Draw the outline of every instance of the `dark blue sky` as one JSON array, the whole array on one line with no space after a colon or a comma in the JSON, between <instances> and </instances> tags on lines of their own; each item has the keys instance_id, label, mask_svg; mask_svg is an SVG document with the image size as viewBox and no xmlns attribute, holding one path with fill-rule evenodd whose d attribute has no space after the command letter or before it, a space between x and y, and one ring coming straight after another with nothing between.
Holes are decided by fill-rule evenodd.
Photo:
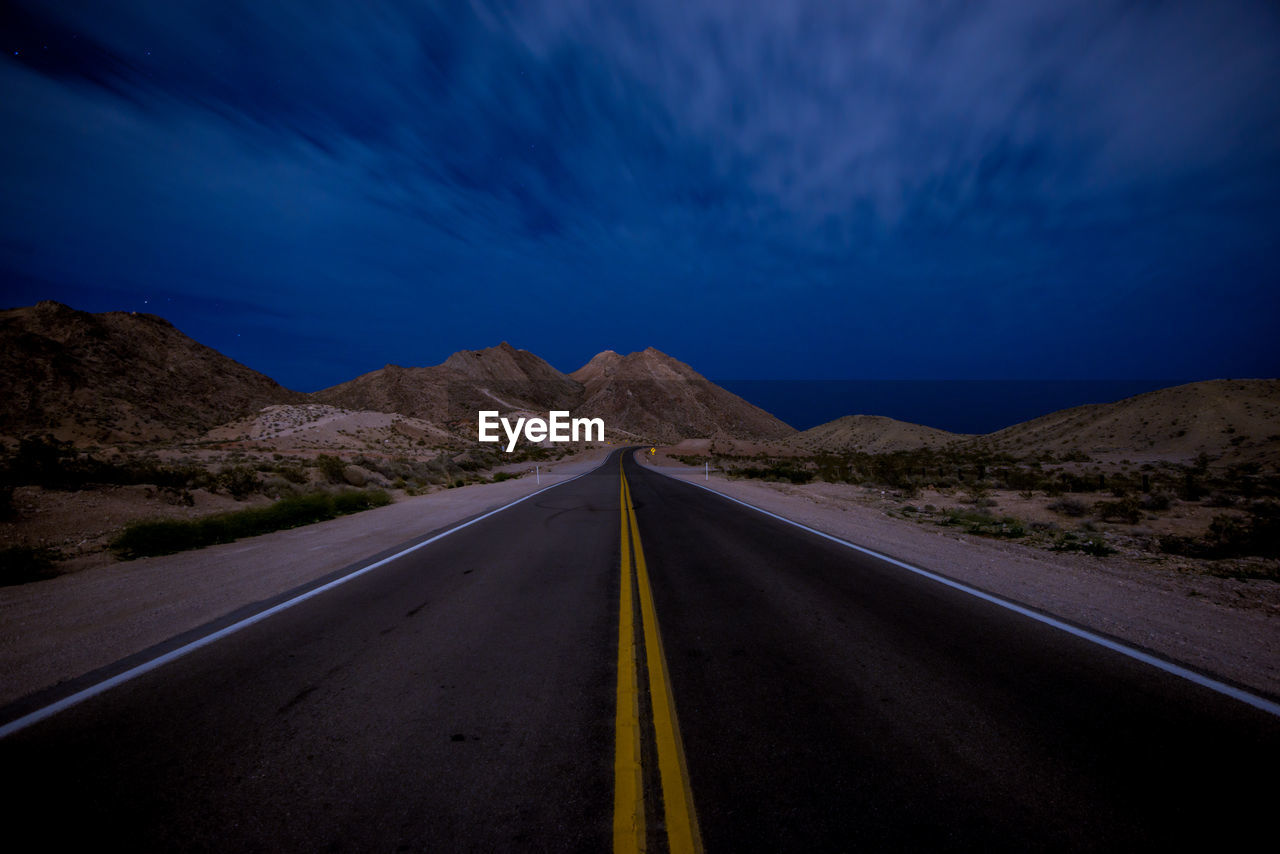
<instances>
[{"instance_id":1,"label":"dark blue sky","mask_svg":"<svg viewBox=\"0 0 1280 854\"><path fill-rule=\"evenodd\" d=\"M453 351L509 341L571 371L599 350L664 349L711 377L992 379L1277 376L1280 366L1280 7L1271 2L907 3L645 0L641 2L366 3L292 2L10 2L2 7L0 277L7 306L54 298L86 310L153 310L198 339L297 389L312 390L387 364L436 364Z\"/></svg>"}]
</instances>

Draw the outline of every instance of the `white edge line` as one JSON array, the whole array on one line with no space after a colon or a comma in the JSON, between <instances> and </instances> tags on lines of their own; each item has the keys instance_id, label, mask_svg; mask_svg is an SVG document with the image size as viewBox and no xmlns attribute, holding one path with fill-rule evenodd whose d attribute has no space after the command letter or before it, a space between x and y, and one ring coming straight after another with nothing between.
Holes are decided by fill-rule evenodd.
<instances>
[{"instance_id":1,"label":"white edge line","mask_svg":"<svg viewBox=\"0 0 1280 854\"><path fill-rule=\"evenodd\" d=\"M653 467L652 471L676 481L702 489L718 496L831 541L1019 614L1149 665L1254 707L1280 718L1280 704L1113 640L988 593L963 583L912 565L761 508L706 486L671 475Z\"/></svg>"},{"instance_id":2,"label":"white edge line","mask_svg":"<svg viewBox=\"0 0 1280 854\"><path fill-rule=\"evenodd\" d=\"M334 588L536 496L574 481L598 470L607 464L607 458L600 465L562 482L540 489L447 530L394 554L333 580L145 662L0 726L0 740L65 710L265 619Z\"/></svg>"}]
</instances>

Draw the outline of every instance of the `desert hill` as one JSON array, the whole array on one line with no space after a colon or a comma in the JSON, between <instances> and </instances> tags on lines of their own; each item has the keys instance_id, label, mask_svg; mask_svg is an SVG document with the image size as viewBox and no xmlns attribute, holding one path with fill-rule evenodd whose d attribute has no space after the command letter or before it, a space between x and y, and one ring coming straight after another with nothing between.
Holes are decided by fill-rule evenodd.
<instances>
[{"instance_id":1,"label":"desert hill","mask_svg":"<svg viewBox=\"0 0 1280 854\"><path fill-rule=\"evenodd\" d=\"M476 412L482 409L496 409L503 412L569 409L581 398L582 387L532 353L514 348L505 342L495 347L455 352L443 364L426 367L404 367L391 365L310 395L312 401L353 410L367 410L397 413L442 424L474 428Z\"/></svg>"},{"instance_id":2,"label":"desert hill","mask_svg":"<svg viewBox=\"0 0 1280 854\"><path fill-rule=\"evenodd\" d=\"M159 316L126 312L91 313L78 311L51 300L0 312L0 415L0 435L51 434L60 439L81 442L149 442L194 437L217 425L254 412L266 405L301 401L302 395L283 388L271 379L191 339Z\"/></svg>"},{"instance_id":3,"label":"desert hill","mask_svg":"<svg viewBox=\"0 0 1280 854\"><path fill-rule=\"evenodd\" d=\"M844 417L799 433L790 443L798 449L877 453L947 446L1007 452L1020 457L1047 451L1058 453L1080 452L1096 459L1191 462L1202 453L1221 463L1257 462L1272 465L1280 464L1280 380L1266 379L1202 381L1159 390L1107 404L1091 404L1059 411L988 434L972 436L951 433L880 416L857 415Z\"/></svg>"},{"instance_id":4,"label":"desert hill","mask_svg":"<svg viewBox=\"0 0 1280 854\"><path fill-rule=\"evenodd\" d=\"M456 352L441 364L425 367L387 366L310 395L299 394L187 337L159 316L123 312L88 314L51 301L0 313L0 391L7 404L0 416L0 437L47 433L79 443L160 442L192 440L304 442L293 421L306 425L307 445L330 428L347 436L393 429L429 443L474 438L476 410L496 409L505 414L569 410L576 416L603 417L614 439L660 440L718 436L770 440L795 433L774 417L708 381L689 366L653 349L624 356L606 350L569 377L532 353L502 343L495 347ZM400 415L399 422L360 413ZM375 443L396 444L399 439L389 434Z\"/></svg>"},{"instance_id":5,"label":"desert hill","mask_svg":"<svg viewBox=\"0 0 1280 854\"><path fill-rule=\"evenodd\" d=\"M707 380L687 365L652 348L625 356L607 350L567 377L535 355L503 343L494 348L457 352L440 365L419 368L387 367L311 395L313 401L352 410L393 412L445 425L470 434L477 409L542 413L554 409L570 410L576 417L602 417L611 432L627 437L666 441L687 437L721 435L748 438L776 438L792 434L794 430L763 411Z\"/></svg>"},{"instance_id":6,"label":"desert hill","mask_svg":"<svg viewBox=\"0 0 1280 854\"><path fill-rule=\"evenodd\" d=\"M791 443L800 449L811 450L853 451L868 453L888 453L893 451L940 447L970 438L967 434L957 434L929 427L901 421L884 416L862 415L850 415L811 428L794 436Z\"/></svg>"},{"instance_id":7,"label":"desert hill","mask_svg":"<svg viewBox=\"0 0 1280 854\"><path fill-rule=\"evenodd\" d=\"M1280 462L1280 379L1247 379L1202 381L1158 390L1108 404L1086 405L1056 412L980 437L977 441L991 448L1021 454L1044 450L1079 450L1093 457L1125 457L1135 460L1155 459L1190 461L1202 453L1225 462Z\"/></svg>"},{"instance_id":8,"label":"desert hill","mask_svg":"<svg viewBox=\"0 0 1280 854\"><path fill-rule=\"evenodd\" d=\"M406 367L388 364L383 368L364 374L346 382L312 393L308 397L310 402L350 410L365 410L400 414L426 420L446 420L449 412L449 385L452 372L439 366L423 367Z\"/></svg>"},{"instance_id":9,"label":"desert hill","mask_svg":"<svg viewBox=\"0 0 1280 854\"><path fill-rule=\"evenodd\" d=\"M464 350L452 354L442 365L471 380L467 385L481 389L495 396L513 401L513 406L527 405L527 408L543 411L572 408L581 401L583 390L581 385L529 351L515 349L505 341L495 347L478 350Z\"/></svg>"},{"instance_id":10,"label":"desert hill","mask_svg":"<svg viewBox=\"0 0 1280 854\"><path fill-rule=\"evenodd\" d=\"M768 413L709 381L687 365L653 348L623 356L610 350L601 353L569 376L585 388L585 399L575 410L575 415L604 418L607 424L659 441L677 441L682 438L722 435L741 438L774 439L794 434L795 430Z\"/></svg>"}]
</instances>

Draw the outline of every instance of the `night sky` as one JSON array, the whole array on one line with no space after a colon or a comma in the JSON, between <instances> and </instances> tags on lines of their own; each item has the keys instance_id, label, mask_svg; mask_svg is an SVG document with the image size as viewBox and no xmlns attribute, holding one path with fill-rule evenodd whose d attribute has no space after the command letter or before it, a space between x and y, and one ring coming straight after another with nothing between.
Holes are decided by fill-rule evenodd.
<instances>
[{"instance_id":1,"label":"night sky","mask_svg":"<svg viewBox=\"0 0 1280 854\"><path fill-rule=\"evenodd\" d=\"M1 304L15 307L51 297L81 309L154 311L198 339L298 390L315 390L389 363L434 365L456 350L511 341L568 372L601 350L658 347L716 379L999 379L1278 376L1280 359L1280 5L1270 2L767 2L679 0L472 3L190 2L8 2L0 10Z\"/></svg>"}]
</instances>

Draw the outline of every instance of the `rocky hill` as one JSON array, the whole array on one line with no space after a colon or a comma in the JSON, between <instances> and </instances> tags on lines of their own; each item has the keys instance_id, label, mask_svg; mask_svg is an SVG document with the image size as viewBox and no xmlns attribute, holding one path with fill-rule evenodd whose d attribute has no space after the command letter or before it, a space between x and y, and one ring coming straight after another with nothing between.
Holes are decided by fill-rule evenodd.
<instances>
[{"instance_id":1,"label":"rocky hill","mask_svg":"<svg viewBox=\"0 0 1280 854\"><path fill-rule=\"evenodd\" d=\"M929 427L896 420L885 416L861 415L850 415L811 428L796 435L790 442L799 449L813 451L820 450L883 453L921 448L938 448L970 438L967 434L957 434Z\"/></svg>"},{"instance_id":2,"label":"rocky hill","mask_svg":"<svg viewBox=\"0 0 1280 854\"><path fill-rule=\"evenodd\" d=\"M981 437L977 440L992 448L1023 454L1043 450L1058 451L1078 450L1093 457L1124 457L1136 460L1158 459L1189 462L1202 453L1224 462L1280 462L1280 379L1249 379L1204 381L1158 390L1112 403L1082 406L1056 412Z\"/></svg>"},{"instance_id":3,"label":"rocky hill","mask_svg":"<svg viewBox=\"0 0 1280 854\"><path fill-rule=\"evenodd\" d=\"M623 356L613 351L604 351L569 376L584 387L584 400L574 411L575 416L602 417L607 425L656 441L669 442L691 437L729 436L738 438L775 439L793 435L795 430L768 413L709 381L687 365L653 348Z\"/></svg>"},{"instance_id":4,"label":"rocky hill","mask_svg":"<svg viewBox=\"0 0 1280 854\"><path fill-rule=\"evenodd\" d=\"M449 418L449 385L454 373L439 366L423 367L405 367L389 364L382 368L359 376L344 383L308 395L310 402L329 405L349 410L366 410L398 413L430 421L443 422Z\"/></svg>"},{"instance_id":5,"label":"rocky hill","mask_svg":"<svg viewBox=\"0 0 1280 854\"><path fill-rule=\"evenodd\" d=\"M310 397L315 402L356 410L393 412L463 429L475 427L476 411L483 409L495 409L501 412L572 409L582 396L582 387L530 352L516 349L504 342L497 347L456 352L440 365L425 367L404 367L390 365L339 385L313 393Z\"/></svg>"},{"instance_id":6,"label":"rocky hill","mask_svg":"<svg viewBox=\"0 0 1280 854\"><path fill-rule=\"evenodd\" d=\"M0 416L0 437L47 433L79 443L160 442L208 437L213 428L255 418L266 406L331 406L350 412L395 413L425 422L419 431L439 437L447 431L463 441L475 431L477 410L526 413L568 410L576 416L602 417L615 438L663 441L691 437L779 438L795 432L786 424L705 379L689 366L653 349L624 356L607 350L569 377L535 355L504 342L495 347L456 352L441 364L427 367L388 366L310 395L299 394L189 338L159 316L121 312L88 314L51 301L0 313L0 393L7 404ZM232 433L263 433L240 424Z\"/></svg>"},{"instance_id":7,"label":"rocky hill","mask_svg":"<svg viewBox=\"0 0 1280 854\"><path fill-rule=\"evenodd\" d=\"M443 367L451 369L466 380L465 384L487 394L510 401L510 408L528 408L541 411L556 409L571 409L582 401L583 387L529 351L515 349L505 341L495 347L478 350L465 350L454 353L443 363Z\"/></svg>"},{"instance_id":8,"label":"rocky hill","mask_svg":"<svg viewBox=\"0 0 1280 854\"><path fill-rule=\"evenodd\" d=\"M1099 460L1191 462L1201 454L1223 464L1254 462L1272 466L1280 464L1280 380L1266 379L1203 381L1159 390L1111 403L1085 405L1052 413L988 434L975 436L956 434L878 416L847 416L800 433L790 443L799 450L859 451L877 453L946 446L1007 452L1021 457L1048 451L1058 454L1078 452Z\"/></svg>"},{"instance_id":9,"label":"rocky hill","mask_svg":"<svg viewBox=\"0 0 1280 854\"><path fill-rule=\"evenodd\" d=\"M303 395L287 390L269 378L197 342L158 316L125 312L87 313L47 300L34 306L0 311L0 435L51 434L60 439L86 443L146 442L195 437L215 426L257 411L265 405L302 401Z\"/></svg>"}]
</instances>

